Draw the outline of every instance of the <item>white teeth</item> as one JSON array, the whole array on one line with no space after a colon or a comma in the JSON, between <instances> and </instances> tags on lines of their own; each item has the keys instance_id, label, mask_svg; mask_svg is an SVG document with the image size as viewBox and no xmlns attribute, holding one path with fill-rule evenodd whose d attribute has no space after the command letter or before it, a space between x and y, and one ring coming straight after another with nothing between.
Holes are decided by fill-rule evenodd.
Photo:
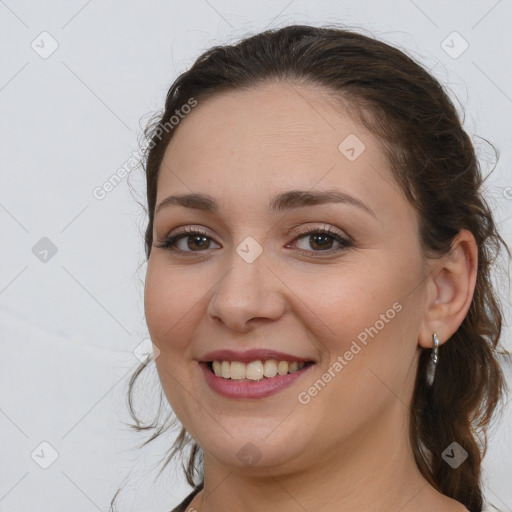
<instances>
[{"instance_id":1,"label":"white teeth","mask_svg":"<svg viewBox=\"0 0 512 512\"><path fill-rule=\"evenodd\" d=\"M220 376L224 377L225 378L230 378L231 376L230 369L231 365L230 362L226 361L222 361L221 366L221 371Z\"/></svg>"},{"instance_id":2,"label":"white teeth","mask_svg":"<svg viewBox=\"0 0 512 512\"><path fill-rule=\"evenodd\" d=\"M237 361L224 361L214 360L212 366L216 376L228 379L239 380L247 379L255 381L260 380L265 377L270 378L280 375L284 375L295 372L301 369L305 366L304 362L293 361L293 362L270 360L263 361L259 360L253 361L247 364Z\"/></svg>"},{"instance_id":3,"label":"white teeth","mask_svg":"<svg viewBox=\"0 0 512 512\"><path fill-rule=\"evenodd\" d=\"M275 360L266 360L264 364L264 376L268 378L274 377L277 373L277 361Z\"/></svg>"},{"instance_id":4,"label":"white teeth","mask_svg":"<svg viewBox=\"0 0 512 512\"><path fill-rule=\"evenodd\" d=\"M236 380L241 380L245 378L246 377L245 373L245 364L241 362L233 361L230 364L230 375L231 379Z\"/></svg>"},{"instance_id":5,"label":"white teeth","mask_svg":"<svg viewBox=\"0 0 512 512\"><path fill-rule=\"evenodd\" d=\"M289 365L287 361L280 361L277 368L277 371L279 375L284 375L288 373Z\"/></svg>"},{"instance_id":6,"label":"white teeth","mask_svg":"<svg viewBox=\"0 0 512 512\"><path fill-rule=\"evenodd\" d=\"M262 361L253 361L246 365L245 372L245 378L252 380L259 380L263 378L263 365Z\"/></svg>"}]
</instances>

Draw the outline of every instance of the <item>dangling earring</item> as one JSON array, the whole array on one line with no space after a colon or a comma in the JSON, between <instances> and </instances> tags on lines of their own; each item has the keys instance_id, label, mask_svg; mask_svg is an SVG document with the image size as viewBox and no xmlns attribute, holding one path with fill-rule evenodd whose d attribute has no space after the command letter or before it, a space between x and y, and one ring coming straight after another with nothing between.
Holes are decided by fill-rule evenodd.
<instances>
[{"instance_id":1,"label":"dangling earring","mask_svg":"<svg viewBox=\"0 0 512 512\"><path fill-rule=\"evenodd\" d=\"M435 331L433 334L433 348L431 352L431 360L428 362L426 375L427 381L429 386L432 386L434 380L436 368L438 360L438 351L439 341L437 337L437 333Z\"/></svg>"}]
</instances>

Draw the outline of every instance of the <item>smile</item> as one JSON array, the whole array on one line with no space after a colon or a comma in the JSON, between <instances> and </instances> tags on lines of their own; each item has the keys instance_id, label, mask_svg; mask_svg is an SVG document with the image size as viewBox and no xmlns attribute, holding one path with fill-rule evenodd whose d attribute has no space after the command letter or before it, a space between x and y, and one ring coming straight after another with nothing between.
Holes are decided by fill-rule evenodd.
<instances>
[{"instance_id":1,"label":"smile","mask_svg":"<svg viewBox=\"0 0 512 512\"><path fill-rule=\"evenodd\" d=\"M302 369L307 364L312 364L302 361L290 361L270 359L265 361L257 360L246 363L238 361L225 361L216 360L209 363L211 369L217 377L221 377L225 379L258 381L267 378L272 378L278 375L284 375L293 373Z\"/></svg>"},{"instance_id":2,"label":"smile","mask_svg":"<svg viewBox=\"0 0 512 512\"><path fill-rule=\"evenodd\" d=\"M217 360L208 362L200 362L199 365L202 371L207 385L217 394L230 399L258 399L267 397L275 394L290 386L315 366L315 362L293 361L294 362L271 360L258 360L247 363L236 361L224 361Z\"/></svg>"}]
</instances>

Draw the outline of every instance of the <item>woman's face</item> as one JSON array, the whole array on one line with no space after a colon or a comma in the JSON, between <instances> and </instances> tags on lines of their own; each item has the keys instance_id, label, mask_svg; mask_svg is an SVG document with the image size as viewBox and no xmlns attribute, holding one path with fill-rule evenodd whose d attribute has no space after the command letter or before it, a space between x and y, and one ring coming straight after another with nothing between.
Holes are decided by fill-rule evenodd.
<instances>
[{"instance_id":1,"label":"woman's face","mask_svg":"<svg viewBox=\"0 0 512 512\"><path fill-rule=\"evenodd\" d=\"M417 215L390 174L388 164L376 138L335 104L321 88L275 83L214 96L193 109L178 126L164 157L159 176L152 246L145 287L145 312L152 341L161 352L155 361L163 388L175 414L211 460L233 467L299 468L325 463L328 457L347 457L385 437L404 440L419 351L418 336L425 313L425 264L419 244ZM314 362L291 376L261 377L261 368L275 374L273 359ZM216 208L198 208L196 203L164 202L170 195L207 194ZM304 202L286 193L300 190L312 195L337 191L341 199ZM217 357L227 362L218 365L234 377L250 376L244 380L214 377L206 363ZM254 349L280 352L288 355L254 354L208 356L214 350L244 352ZM180 234L186 226L201 233L180 237L169 248L157 247L166 237ZM239 362L261 360L246 367ZM276 391L275 384L288 384Z\"/></svg>"}]
</instances>

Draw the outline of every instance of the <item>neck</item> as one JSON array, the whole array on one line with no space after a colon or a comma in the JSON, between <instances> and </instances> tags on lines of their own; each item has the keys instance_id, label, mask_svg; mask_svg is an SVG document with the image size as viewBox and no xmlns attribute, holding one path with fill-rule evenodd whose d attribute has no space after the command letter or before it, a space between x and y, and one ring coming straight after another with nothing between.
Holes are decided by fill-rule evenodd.
<instances>
[{"instance_id":1,"label":"neck","mask_svg":"<svg viewBox=\"0 0 512 512\"><path fill-rule=\"evenodd\" d=\"M438 500L448 500L434 490L421 475L414 461L409 442L408 426L401 402L397 400L387 416L376 426L360 429L348 440L339 443L338 449L321 456L317 454L314 463L284 467L250 468L237 469L225 464L208 454L204 453L204 489L193 502L194 508L200 512L217 512L221 510L238 510L252 512L275 510L282 512L295 512L299 510L314 510L318 512L352 512L356 510L387 512L404 512L425 510Z\"/></svg>"}]
</instances>

